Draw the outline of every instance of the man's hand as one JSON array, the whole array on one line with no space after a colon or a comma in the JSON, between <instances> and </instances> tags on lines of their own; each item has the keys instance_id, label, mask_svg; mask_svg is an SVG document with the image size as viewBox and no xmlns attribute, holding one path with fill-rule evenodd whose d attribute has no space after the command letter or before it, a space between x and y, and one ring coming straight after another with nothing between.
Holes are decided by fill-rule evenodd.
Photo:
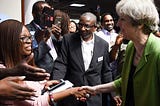
<instances>
[{"instance_id":1,"label":"man's hand","mask_svg":"<svg viewBox=\"0 0 160 106\"><path fill-rule=\"evenodd\" d=\"M0 81L0 86L1 84L0 89L0 100L32 100L31 97L35 97L35 91L32 89L23 85L17 84L22 81L24 81L22 80L26 77L20 77L14 76L16 77L8 77L1 80Z\"/></svg>"},{"instance_id":2,"label":"man's hand","mask_svg":"<svg viewBox=\"0 0 160 106\"><path fill-rule=\"evenodd\" d=\"M80 87L79 91L84 90L89 94L94 95L96 95L98 93L95 86L90 87L92 86L83 86L81 87Z\"/></svg>"},{"instance_id":3,"label":"man's hand","mask_svg":"<svg viewBox=\"0 0 160 106\"><path fill-rule=\"evenodd\" d=\"M62 29L61 28L55 25L52 25L51 31L54 35L57 40L60 40L62 36L61 37Z\"/></svg>"},{"instance_id":4,"label":"man's hand","mask_svg":"<svg viewBox=\"0 0 160 106\"><path fill-rule=\"evenodd\" d=\"M10 69L10 72L13 73L14 76L26 76L25 80L39 81L47 79L49 79L50 75L51 74L47 73L46 72L44 69L35 67L28 64L33 57L33 54L32 54L29 56L16 66L12 69ZM8 76L10 76L9 74Z\"/></svg>"},{"instance_id":5,"label":"man's hand","mask_svg":"<svg viewBox=\"0 0 160 106\"><path fill-rule=\"evenodd\" d=\"M27 64L28 63L22 63L18 65L14 68L14 75L17 75L15 74L22 76L26 76L25 80L39 81L47 79L49 79L50 74L45 72L45 70L40 68L35 67Z\"/></svg>"},{"instance_id":6,"label":"man's hand","mask_svg":"<svg viewBox=\"0 0 160 106\"><path fill-rule=\"evenodd\" d=\"M2 64L0 64L0 79L2 79L9 76L24 76L26 77L25 80L39 81L49 79L50 75L51 74L47 73L46 72L44 69L35 67L28 64L33 58L33 52L32 54L18 64L16 66L12 68L7 68Z\"/></svg>"},{"instance_id":7,"label":"man's hand","mask_svg":"<svg viewBox=\"0 0 160 106\"><path fill-rule=\"evenodd\" d=\"M45 42L49 39L51 35L49 31L46 29L42 30L39 30L35 32L35 38L38 44L42 41L46 41Z\"/></svg>"}]
</instances>

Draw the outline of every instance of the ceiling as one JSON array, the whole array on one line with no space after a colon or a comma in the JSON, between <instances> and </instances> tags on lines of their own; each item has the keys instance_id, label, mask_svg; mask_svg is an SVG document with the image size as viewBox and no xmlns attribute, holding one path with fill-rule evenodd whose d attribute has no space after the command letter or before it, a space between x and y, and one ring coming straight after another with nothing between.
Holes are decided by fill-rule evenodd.
<instances>
[{"instance_id":1,"label":"ceiling","mask_svg":"<svg viewBox=\"0 0 160 106\"><path fill-rule=\"evenodd\" d=\"M116 15L115 8L114 8L116 3L120 0L44 0L46 1L56 9L59 9L64 11L68 13L72 20L73 19L78 19L81 14L88 11L92 12L96 14L98 13L97 11L97 7L99 4L100 8L100 14L101 14L105 12L110 12L114 15ZM72 7L69 5L74 3L83 4L85 4L85 6L81 7Z\"/></svg>"},{"instance_id":2,"label":"ceiling","mask_svg":"<svg viewBox=\"0 0 160 106\"><path fill-rule=\"evenodd\" d=\"M87 11L88 11L95 13L98 17L100 13L101 16L104 12L110 12L113 16L115 19L116 21L117 19L117 15L115 11L115 7L116 3L120 0L44 0L47 2L56 9L59 9L64 11L68 13L71 19L79 19L79 16L83 13ZM71 7L70 4L71 4L74 3L85 4L85 6L81 7ZM156 3L157 7L160 7L160 3L159 0L155 0L155 5ZM97 12L97 8L98 4L100 7L100 12L101 13Z\"/></svg>"}]
</instances>

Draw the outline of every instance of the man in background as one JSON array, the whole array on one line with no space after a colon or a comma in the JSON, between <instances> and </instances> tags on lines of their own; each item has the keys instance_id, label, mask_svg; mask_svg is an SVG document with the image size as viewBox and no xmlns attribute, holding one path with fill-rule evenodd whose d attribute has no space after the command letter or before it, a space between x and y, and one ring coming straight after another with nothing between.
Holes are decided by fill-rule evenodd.
<instances>
[{"instance_id":1,"label":"man in background","mask_svg":"<svg viewBox=\"0 0 160 106\"><path fill-rule=\"evenodd\" d=\"M74 33L72 33L63 37L60 56L55 60L55 64L53 72L53 78L56 79L63 79L68 80L74 84L74 86L79 86L88 85L93 86L99 84L108 82L112 81L112 75L109 69L109 60L108 43L106 42L102 39L94 34L94 33L96 26L96 20L97 20L95 15L89 12L88 12L81 14L79 21L79 28L78 32ZM85 102L83 102L79 101L72 97L69 97L60 102L60 106L102 106L102 96L103 95L99 94L95 96L90 98ZM108 93L107 96L109 95Z\"/></svg>"},{"instance_id":2,"label":"man in background","mask_svg":"<svg viewBox=\"0 0 160 106\"><path fill-rule=\"evenodd\" d=\"M114 21L112 15L109 13L104 13L102 16L101 20L102 30L96 33L96 34L107 42L109 43L109 50L110 52L111 48L114 44L116 40L116 38L118 35L114 29Z\"/></svg>"},{"instance_id":3,"label":"man in background","mask_svg":"<svg viewBox=\"0 0 160 106\"><path fill-rule=\"evenodd\" d=\"M37 48L38 46L38 44L35 38L35 32L39 30L42 30L43 28L42 24L41 26L42 20L41 21L42 16L42 12L45 6L46 7L51 8L47 2L43 1L37 1L37 2L33 4L32 10L33 20L28 24L26 26L28 29L30 33L33 37L33 40L32 45L33 49Z\"/></svg>"}]
</instances>

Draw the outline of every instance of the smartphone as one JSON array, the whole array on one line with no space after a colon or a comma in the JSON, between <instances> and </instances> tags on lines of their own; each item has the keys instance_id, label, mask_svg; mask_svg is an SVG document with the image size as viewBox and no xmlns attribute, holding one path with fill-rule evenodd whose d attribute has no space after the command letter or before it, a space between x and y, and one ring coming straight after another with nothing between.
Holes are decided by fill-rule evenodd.
<instances>
[{"instance_id":1,"label":"smartphone","mask_svg":"<svg viewBox=\"0 0 160 106\"><path fill-rule=\"evenodd\" d=\"M54 25L55 25L61 28L61 25L62 17L57 16L56 18L55 16Z\"/></svg>"},{"instance_id":2,"label":"smartphone","mask_svg":"<svg viewBox=\"0 0 160 106\"><path fill-rule=\"evenodd\" d=\"M67 89L73 87L73 85L70 81L66 80L61 82L60 81L59 85L52 87L51 88L49 91L50 93L54 93L66 90Z\"/></svg>"},{"instance_id":3,"label":"smartphone","mask_svg":"<svg viewBox=\"0 0 160 106\"><path fill-rule=\"evenodd\" d=\"M61 86L65 84L65 81L62 79L60 79L60 83L59 83L55 85L50 86L50 89L46 90L48 89L43 89L41 93L42 95L46 92L49 91L50 92Z\"/></svg>"}]
</instances>

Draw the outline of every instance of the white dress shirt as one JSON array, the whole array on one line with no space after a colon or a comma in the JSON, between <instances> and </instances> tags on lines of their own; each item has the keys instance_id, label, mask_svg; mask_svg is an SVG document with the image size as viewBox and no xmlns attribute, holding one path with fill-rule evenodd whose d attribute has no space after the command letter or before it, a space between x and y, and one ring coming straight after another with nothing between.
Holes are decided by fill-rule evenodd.
<instances>
[{"instance_id":1,"label":"white dress shirt","mask_svg":"<svg viewBox=\"0 0 160 106\"><path fill-rule=\"evenodd\" d=\"M51 55L54 61L57 57L57 53L53 44L51 36L47 41L46 44L47 42L47 44L51 49L49 52Z\"/></svg>"},{"instance_id":2,"label":"white dress shirt","mask_svg":"<svg viewBox=\"0 0 160 106\"><path fill-rule=\"evenodd\" d=\"M115 44L116 38L118 35L117 33L113 32L108 32L107 30L103 29L102 30L96 33L96 35L100 37L105 40L105 41L109 43L109 51L110 51L112 46Z\"/></svg>"},{"instance_id":3,"label":"white dress shirt","mask_svg":"<svg viewBox=\"0 0 160 106\"><path fill-rule=\"evenodd\" d=\"M93 34L93 39L89 41L87 41L87 42L82 39L81 38L82 41L81 46L83 58L85 69L85 71L88 69L93 55L94 41L94 36Z\"/></svg>"}]
</instances>

